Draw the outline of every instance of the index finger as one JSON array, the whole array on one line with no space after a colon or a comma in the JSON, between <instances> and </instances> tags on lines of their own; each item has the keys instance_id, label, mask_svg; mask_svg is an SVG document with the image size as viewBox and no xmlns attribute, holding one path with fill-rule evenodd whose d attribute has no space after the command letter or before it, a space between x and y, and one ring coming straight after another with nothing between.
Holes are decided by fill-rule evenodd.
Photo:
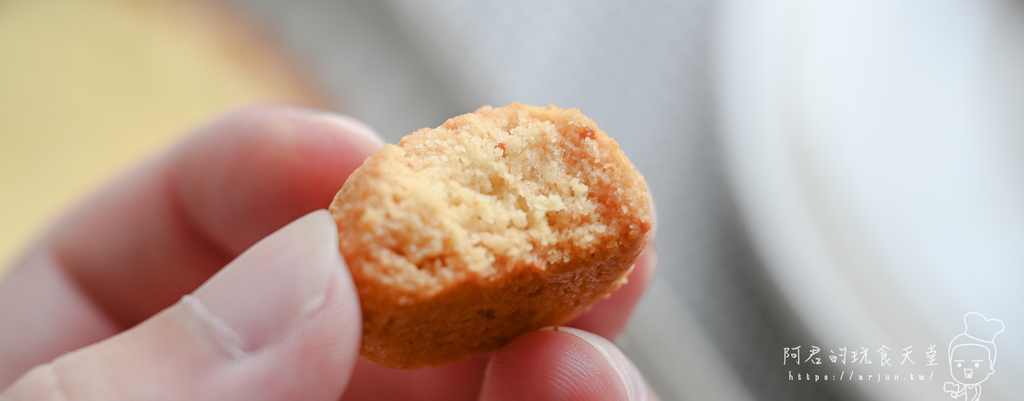
<instances>
[{"instance_id":1,"label":"index finger","mask_svg":"<svg viewBox=\"0 0 1024 401\"><path fill-rule=\"evenodd\" d=\"M328 205L349 174L382 145L369 129L353 120L297 109L264 106L236 112L205 127L172 148L121 177L65 216L17 263L0 288L0 357L5 362L0 369L0 388L11 380L11 374L107 336L141 321L190 292L248 246L292 220Z\"/></svg>"},{"instance_id":2,"label":"index finger","mask_svg":"<svg viewBox=\"0 0 1024 401\"><path fill-rule=\"evenodd\" d=\"M369 132L355 123L297 109L264 107L244 110L208 126L154 162L99 194L53 232L53 251L60 263L102 309L122 325L134 324L173 303L259 239L295 219L317 209L325 209L348 175L380 146L359 131Z\"/></svg>"},{"instance_id":3,"label":"index finger","mask_svg":"<svg viewBox=\"0 0 1024 401\"><path fill-rule=\"evenodd\" d=\"M210 277L214 272L259 239L300 216L328 205L349 174L381 145L358 133L370 131L354 122L307 111L266 107L245 110L217 121L166 154L107 189L80 208L53 232L53 250L64 269L116 323L127 326L138 322L169 305Z\"/></svg>"}]
</instances>

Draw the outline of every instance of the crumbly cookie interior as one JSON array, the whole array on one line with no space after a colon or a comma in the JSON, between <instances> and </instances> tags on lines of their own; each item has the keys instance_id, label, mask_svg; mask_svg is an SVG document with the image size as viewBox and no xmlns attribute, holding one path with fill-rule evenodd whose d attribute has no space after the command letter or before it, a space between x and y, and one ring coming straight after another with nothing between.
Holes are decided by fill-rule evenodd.
<instances>
[{"instance_id":1,"label":"crumbly cookie interior","mask_svg":"<svg viewBox=\"0 0 1024 401\"><path fill-rule=\"evenodd\" d=\"M361 221L366 242L377 244L377 254L368 258L385 280L396 280L399 287L425 294L438 292L452 282L472 277L499 278L515 265L543 269L550 263L567 263L574 252L592 247L604 237L616 235L615 228L606 224L608 193L614 193L622 172L609 171L593 130L577 121L537 109L516 109L496 114L490 109L453 118L437 129L423 129L382 150L376 172L379 185L366 204Z\"/></svg>"}]
</instances>

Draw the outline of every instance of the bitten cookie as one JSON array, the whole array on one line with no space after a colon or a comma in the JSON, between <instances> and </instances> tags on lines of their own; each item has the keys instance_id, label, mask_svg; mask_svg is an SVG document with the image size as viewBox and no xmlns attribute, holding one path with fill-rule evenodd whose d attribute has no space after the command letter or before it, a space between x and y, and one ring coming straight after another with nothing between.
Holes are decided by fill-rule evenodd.
<instances>
[{"instance_id":1,"label":"bitten cookie","mask_svg":"<svg viewBox=\"0 0 1024 401\"><path fill-rule=\"evenodd\" d=\"M514 103L502 108L482 107L473 113L453 117L436 129L422 129L403 138L398 145L386 145L350 176L329 208L339 227L340 248L358 290L363 312L363 356L385 367L408 368L445 364L466 356L499 348L525 331L566 323L621 286L647 241L652 224L646 183L614 141L576 109L543 108Z\"/></svg>"}]
</instances>

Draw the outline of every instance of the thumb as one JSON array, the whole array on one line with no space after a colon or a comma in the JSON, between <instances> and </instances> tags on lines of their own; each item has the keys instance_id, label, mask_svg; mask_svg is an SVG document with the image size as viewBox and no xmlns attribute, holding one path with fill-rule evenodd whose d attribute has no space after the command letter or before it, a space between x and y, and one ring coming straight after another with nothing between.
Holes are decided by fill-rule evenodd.
<instances>
[{"instance_id":1,"label":"thumb","mask_svg":"<svg viewBox=\"0 0 1024 401\"><path fill-rule=\"evenodd\" d=\"M598 335L570 327L561 327L553 329L548 328L523 334L493 354L486 370L481 392L481 400L491 401L506 400L658 400L657 396L646 383L632 362L612 343Z\"/></svg>"},{"instance_id":2,"label":"thumb","mask_svg":"<svg viewBox=\"0 0 1024 401\"><path fill-rule=\"evenodd\" d=\"M0 395L0 400L141 400L145 399L232 400L337 400L346 386L358 355L361 329L360 309L354 287L338 252L336 227L330 215L324 210L311 213L268 236L234 260L191 295L128 331L34 368Z\"/></svg>"}]
</instances>

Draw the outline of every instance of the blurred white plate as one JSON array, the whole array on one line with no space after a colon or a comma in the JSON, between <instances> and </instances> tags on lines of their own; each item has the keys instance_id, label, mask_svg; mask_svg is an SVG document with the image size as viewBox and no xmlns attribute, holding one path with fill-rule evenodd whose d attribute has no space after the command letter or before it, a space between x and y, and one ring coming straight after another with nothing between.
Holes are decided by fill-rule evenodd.
<instances>
[{"instance_id":1,"label":"blurred white plate","mask_svg":"<svg viewBox=\"0 0 1024 401\"><path fill-rule=\"evenodd\" d=\"M961 317L971 311L1002 320L1008 328L995 341L998 348L996 372L984 385L985 400L1019 398L1024 388L1017 379L1024 370L1024 346L1019 333L1024 324L1024 192L1024 55L1024 3L1008 1L890 1L826 2L807 0L733 1L723 8L718 46L718 83L724 150L731 180L754 241L783 294L822 347L913 347L923 354L925 345L937 344L939 365L933 383L914 385L859 384L867 393L888 398L942 396L942 383L949 379L946 349L952 336L963 332Z\"/></svg>"}]
</instances>

